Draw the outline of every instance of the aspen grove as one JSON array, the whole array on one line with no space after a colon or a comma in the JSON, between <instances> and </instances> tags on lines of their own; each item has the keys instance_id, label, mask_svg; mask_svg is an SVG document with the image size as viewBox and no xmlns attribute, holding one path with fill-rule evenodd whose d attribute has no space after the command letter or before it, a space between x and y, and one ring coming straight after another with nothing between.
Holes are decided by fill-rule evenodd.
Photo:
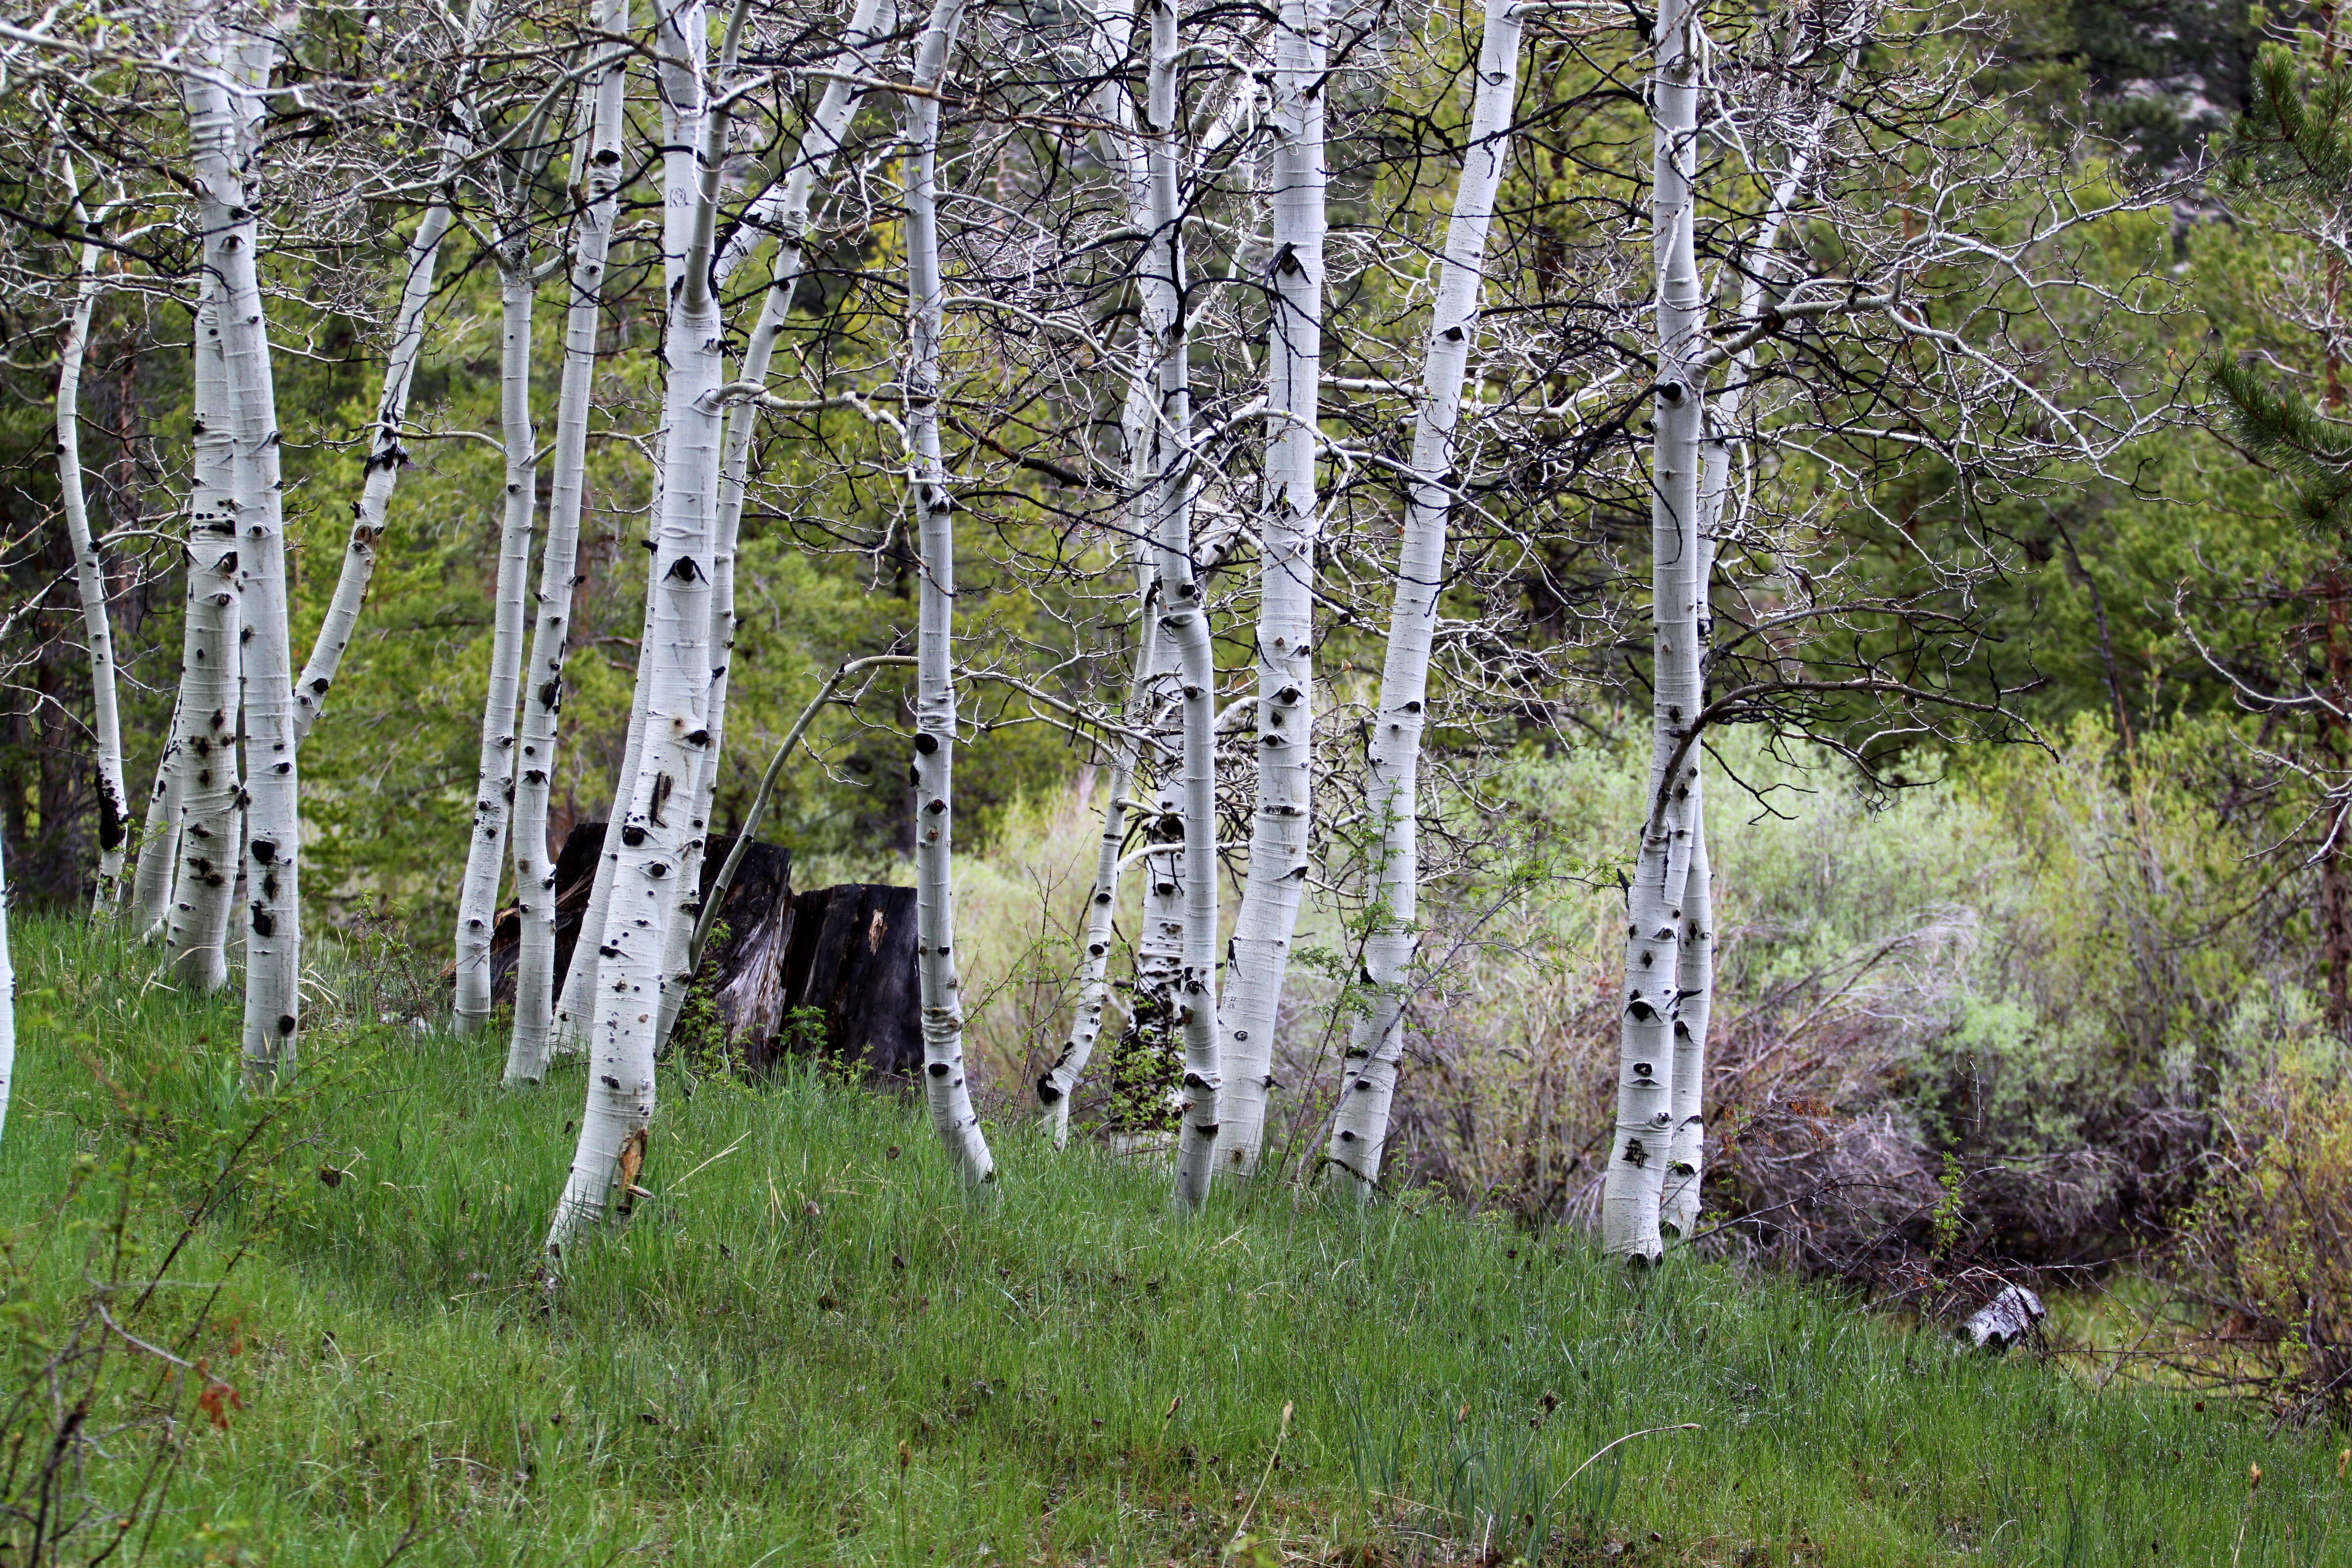
<instances>
[{"instance_id":1,"label":"aspen grove","mask_svg":"<svg viewBox=\"0 0 2352 1568\"><path fill-rule=\"evenodd\" d=\"M1720 843L1772 797L1726 758L1772 756L1889 795L1995 740L2052 744L2038 656L2006 616L2021 517L2114 492L2184 406L2182 363L2153 335L2181 268L2130 248L2188 198L2019 121L1996 17L1886 0L1198 3L1123 0L1039 8L989 0L467 0L466 5L121 2L28 10L1 25L16 367L43 357L54 529L80 697L64 700L91 786L76 900L184 998L242 987L242 1091L264 1098L300 1083L313 973L373 900L428 911L447 968L419 1028L459 1033L572 1159L546 1209L542 1287L659 1186L672 1078L827 1050L796 990L751 1039L730 955L758 948L778 990L814 985L748 923L765 830L807 876L866 841L911 890L911 958L879 1007L960 1185L998 1190L1005 1139L1102 1142L1162 1170L1175 1210L1278 1180L1356 1205L1396 1195L1405 1119L1482 934L1464 891L1492 866L1514 758L1604 756L1641 802L1637 828L1570 881L1609 887L1613 1095L1565 1206L1628 1265L1657 1265L1719 1225L1719 1159L1726 910L1752 907ZM975 1045L973 1017L1013 994L966 955L1002 933L963 906L1024 767L1085 814L1069 916L1023 959L1027 1057ZM2240 388L2306 470L2344 468L2333 401L2302 425ZM2280 716L2333 705L2326 686L2235 677ZM841 837L776 828L855 795ZM436 785L401 794L430 710ZM370 857L374 816L438 848ZM2341 821L2335 763L2298 773Z\"/></svg>"}]
</instances>

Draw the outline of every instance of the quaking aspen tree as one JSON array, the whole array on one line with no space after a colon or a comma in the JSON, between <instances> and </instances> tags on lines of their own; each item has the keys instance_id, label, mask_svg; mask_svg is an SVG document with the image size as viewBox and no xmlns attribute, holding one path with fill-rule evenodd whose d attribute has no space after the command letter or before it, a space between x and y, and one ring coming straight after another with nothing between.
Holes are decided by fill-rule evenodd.
<instances>
[{"instance_id":1,"label":"quaking aspen tree","mask_svg":"<svg viewBox=\"0 0 2352 1568\"><path fill-rule=\"evenodd\" d=\"M901 100L907 154L906 208L908 322L905 395L913 467L909 493L919 538L919 591L913 766L919 970L922 1010L923 1089L933 1125L963 1181L975 1186L992 1178L994 1163L970 1096L963 1049L963 1007L953 938L952 847L952 771L958 716L953 665L954 537L952 500L940 432L945 289L941 276L937 165L940 106L938 93L962 21L965 0L937 0L918 40L911 89Z\"/></svg>"},{"instance_id":2,"label":"quaking aspen tree","mask_svg":"<svg viewBox=\"0 0 2352 1568\"><path fill-rule=\"evenodd\" d=\"M1468 142L1440 260L1422 373L1378 710L1371 731L1370 808L1381 837L1372 873L1374 905L1364 949L1365 1014L1352 1026L1339 1097L1326 1152L1328 1164L1367 1194L1379 1183L1403 1048L1403 1006L1418 937L1419 850L1417 791L1431 658L1444 580L1447 531L1461 488L1459 421L1471 351L1476 339L1486 247L1508 153L1522 27L1518 0L1488 0L1475 67Z\"/></svg>"},{"instance_id":3,"label":"quaking aspen tree","mask_svg":"<svg viewBox=\"0 0 2352 1568\"><path fill-rule=\"evenodd\" d=\"M1317 492L1326 229L1326 117L1330 87L1323 0L1282 0L1276 21L1269 298L1266 489L1261 541L1255 810L1246 877L1231 943L1232 965L1221 1012L1217 1146L1221 1162L1241 1175L1254 1173L1262 1143L1276 1026L1290 947L1307 884L1313 775L1313 597L1319 517Z\"/></svg>"},{"instance_id":4,"label":"quaking aspen tree","mask_svg":"<svg viewBox=\"0 0 2352 1568\"><path fill-rule=\"evenodd\" d=\"M100 858L93 895L93 911L110 920L118 913L129 825L112 637L105 568L90 532L79 445L79 392L92 313L99 289L100 247L92 237L80 247L77 285L61 350L56 407L56 436L61 509L72 553L91 674L98 784ZM77 194L71 210L83 232L95 235L91 217ZM69 189L77 179L69 161L63 173Z\"/></svg>"},{"instance_id":5,"label":"quaking aspen tree","mask_svg":"<svg viewBox=\"0 0 2352 1568\"><path fill-rule=\"evenodd\" d=\"M694 132L686 153L665 158L666 211L685 220L668 232L684 237L667 332L663 451L656 549L649 578L643 739L635 777L624 778L613 817L613 888L599 945L586 1101L572 1165L546 1243L551 1262L584 1228L603 1220L616 1196L625 1209L635 1192L656 1103L655 1052L668 924L682 911L677 879L689 843L703 837L703 824L690 817L698 770L708 763L707 704L710 680L710 557L719 480L723 343L712 267L719 171L702 140L708 116L726 114L724 103L713 104L706 66L709 18L698 0L681 0L658 15L657 45L673 129ZM745 13L739 3L728 23L721 75L730 75Z\"/></svg>"},{"instance_id":6,"label":"quaking aspen tree","mask_svg":"<svg viewBox=\"0 0 2352 1568\"><path fill-rule=\"evenodd\" d=\"M514 1020L505 1076L509 1083L537 1082L546 1071L554 1024L555 852L549 841L550 808L586 485L586 446L609 256L622 178L628 61L625 53L602 64L595 76L590 124L572 181L583 198L572 241L567 308L546 534L522 701L513 833L520 929ZM629 0L599 0L598 29L609 37L625 37L629 27ZM594 947L601 942L601 918L596 931L575 948L573 969L593 973Z\"/></svg>"},{"instance_id":7,"label":"quaking aspen tree","mask_svg":"<svg viewBox=\"0 0 2352 1568\"><path fill-rule=\"evenodd\" d=\"M1696 258L1695 174L1699 131L1699 12L1696 0L1667 0L1656 20L1650 104L1653 131L1653 251L1656 284L1652 502L1653 761L1635 867L1628 894L1617 1109L1602 1195L1602 1245L1629 1262L1654 1262L1663 1253L1658 1205L1673 1133L1674 1027L1679 1006L1681 900L1688 872L1692 837L1686 815L1698 754L1682 743L1701 706L1699 630L1699 485L1704 423L1704 307Z\"/></svg>"}]
</instances>

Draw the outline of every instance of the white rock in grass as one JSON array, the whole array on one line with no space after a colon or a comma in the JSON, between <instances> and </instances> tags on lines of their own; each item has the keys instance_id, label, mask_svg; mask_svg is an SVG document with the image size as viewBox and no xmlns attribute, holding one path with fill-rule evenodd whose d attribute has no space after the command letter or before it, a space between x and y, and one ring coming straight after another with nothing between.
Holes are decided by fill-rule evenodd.
<instances>
[{"instance_id":1,"label":"white rock in grass","mask_svg":"<svg viewBox=\"0 0 2352 1568\"><path fill-rule=\"evenodd\" d=\"M2041 1298L2033 1291L2012 1284L2004 1286L1994 1298L1962 1323L1959 1335L1979 1349L2003 1352L2029 1334L2048 1313Z\"/></svg>"}]
</instances>

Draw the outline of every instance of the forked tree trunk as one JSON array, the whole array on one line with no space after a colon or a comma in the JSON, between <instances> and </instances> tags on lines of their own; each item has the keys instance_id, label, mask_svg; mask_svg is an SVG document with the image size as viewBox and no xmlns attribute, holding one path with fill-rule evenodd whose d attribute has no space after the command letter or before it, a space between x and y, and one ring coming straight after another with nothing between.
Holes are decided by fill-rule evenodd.
<instances>
[{"instance_id":1,"label":"forked tree trunk","mask_svg":"<svg viewBox=\"0 0 2352 1568\"><path fill-rule=\"evenodd\" d=\"M586 195L574 238L547 531L525 687L514 822L514 848L520 929L514 1022L505 1077L508 1083L536 1082L545 1074L554 1021L556 856L549 841L549 818L586 478L586 442L607 258L616 216L626 100L627 61L606 65L597 79L585 170L575 171L573 182ZM601 0L598 25L611 37L626 35L629 0ZM582 956L592 962L601 935L601 919Z\"/></svg>"},{"instance_id":2,"label":"forked tree trunk","mask_svg":"<svg viewBox=\"0 0 2352 1568\"><path fill-rule=\"evenodd\" d=\"M704 718L710 679L709 556L718 486L722 349L717 297L711 286L711 255L719 171L700 164L698 140L684 160L668 160L669 178L690 180L687 237L666 338L665 435L656 551L648 582L650 620L643 738L635 777L624 779L625 809L615 812L619 846L601 940L586 1100L574 1161L546 1244L551 1262L583 1228L602 1221L617 1193L625 1210L641 1171L656 1100L655 1048L667 928L681 908L677 881L688 845L704 831L690 816L695 782L709 742ZM677 121L700 130L707 106L707 19L698 0L688 0L661 16L660 44ZM740 5L729 27L730 44L742 22Z\"/></svg>"},{"instance_id":3,"label":"forked tree trunk","mask_svg":"<svg viewBox=\"0 0 2352 1568\"><path fill-rule=\"evenodd\" d=\"M1332 1171L1366 1194L1379 1183L1403 1047L1402 1022L1408 973L1417 947L1417 785L1430 661L1440 605L1450 512L1461 488L1457 428L1469 358L1477 330L1485 253L1507 156L1522 26L1512 0L1488 0L1476 68L1469 141L1444 242L1423 365L1380 698L1369 749L1370 811L1380 837L1371 871L1373 908L1364 952L1365 1012L1353 1026L1326 1159Z\"/></svg>"},{"instance_id":4,"label":"forked tree trunk","mask_svg":"<svg viewBox=\"0 0 2352 1568\"><path fill-rule=\"evenodd\" d=\"M1150 226L1143 260L1141 329L1157 347L1158 416L1152 427L1156 554L1161 626L1175 649L1183 717L1181 772L1185 853L1183 967L1178 982L1178 1017L1185 1047L1173 1195L1179 1207L1199 1207L1213 1182L1221 1080L1216 993L1219 884L1216 831L1214 663L1203 590L1193 554L1191 383L1180 175L1183 130L1179 100L1179 16L1175 0L1150 0L1150 45L1146 97Z\"/></svg>"},{"instance_id":5,"label":"forked tree trunk","mask_svg":"<svg viewBox=\"0 0 2352 1568\"><path fill-rule=\"evenodd\" d=\"M1276 31L1268 411L1267 488L1272 492L1263 528L1257 647L1256 798L1247 872L1231 946L1234 969L1223 998L1219 1153L1223 1163L1241 1175L1255 1172L1263 1136L1275 1032L1289 952L1307 884L1312 795L1313 591L1319 518L1317 482L1326 215L1325 122L1328 99L1324 0L1281 0Z\"/></svg>"},{"instance_id":6,"label":"forked tree trunk","mask_svg":"<svg viewBox=\"0 0 2352 1568\"><path fill-rule=\"evenodd\" d=\"M502 305L501 439L504 449L504 490L488 678L481 724L477 791L455 931L454 1021L460 1035L478 1030L490 1015L490 942L505 864L518 752L516 727L536 489L537 437L530 407L530 358L535 287L526 246L519 241L499 253Z\"/></svg>"},{"instance_id":7,"label":"forked tree trunk","mask_svg":"<svg viewBox=\"0 0 2352 1568\"><path fill-rule=\"evenodd\" d=\"M194 327L190 514L182 680L171 746L178 752L176 863L167 895L167 955L181 986L200 994L219 991L229 982L226 943L241 839L237 737L242 663L239 553L231 495L234 464L221 321L217 233L206 232ZM214 120L191 112L192 131L223 134Z\"/></svg>"},{"instance_id":8,"label":"forked tree trunk","mask_svg":"<svg viewBox=\"0 0 2352 1568\"><path fill-rule=\"evenodd\" d=\"M902 98L905 135L908 145L906 219L909 311L906 398L920 551L914 780L919 970L921 998L925 1096L932 1124L966 1184L984 1184L993 1173L993 1161L970 1096L963 1053L963 1015L953 937L952 872L952 768L958 713L953 672L954 532L952 505L940 434L940 353L946 296L940 272L937 175L940 106L937 95L962 17L965 0L937 0L919 41L911 92Z\"/></svg>"},{"instance_id":9,"label":"forked tree trunk","mask_svg":"<svg viewBox=\"0 0 2352 1568\"><path fill-rule=\"evenodd\" d=\"M1697 135L1698 16L1696 0L1667 0L1657 19L1651 105L1654 131L1654 246L1657 283L1657 361L1652 487L1654 664L1653 752L1635 866L1629 889L1616 1120L1602 1185L1602 1239L1606 1250L1633 1263L1650 1263L1661 1257L1660 1199L1673 1134L1675 1026L1679 1009L1681 906L1692 848L1686 812L1699 752L1684 742L1699 708L1700 479L1703 426L1703 304L1695 257L1694 172Z\"/></svg>"},{"instance_id":10,"label":"forked tree trunk","mask_svg":"<svg viewBox=\"0 0 2352 1568\"><path fill-rule=\"evenodd\" d=\"M112 918L120 901L129 820L117 697L117 685L104 568L89 529L79 444L79 385L96 296L100 247L87 241L81 250L78 288L62 352L55 412L61 506L72 552L91 668L94 737L97 748L100 859L93 896L93 911L101 918ZM73 205L77 222L87 230L90 221L78 196ZM69 186L75 176L68 162L65 174Z\"/></svg>"}]
</instances>

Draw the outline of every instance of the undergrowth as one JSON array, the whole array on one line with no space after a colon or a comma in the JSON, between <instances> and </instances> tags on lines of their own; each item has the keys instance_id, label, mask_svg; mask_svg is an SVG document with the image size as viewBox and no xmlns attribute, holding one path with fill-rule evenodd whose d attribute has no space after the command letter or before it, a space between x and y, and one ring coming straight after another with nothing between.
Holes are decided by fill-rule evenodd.
<instances>
[{"instance_id":1,"label":"undergrowth","mask_svg":"<svg viewBox=\"0 0 2352 1568\"><path fill-rule=\"evenodd\" d=\"M583 1089L576 1065L520 1094L499 1088L499 1042L417 1030L394 1009L335 1008L331 969L298 1089L270 1101L236 1097L235 1003L198 1004L143 984L150 956L80 931L29 921L18 930L26 1024L0 1170L11 1364L9 1508L26 1505L26 1475L53 1474L37 1560L29 1511L0 1521L7 1561L310 1563L718 1564L1762 1563L2316 1565L2347 1558L2340 1433L2272 1425L2254 1408L2080 1377L2031 1358L1988 1362L1811 1289L1705 1266L1629 1280L1569 1230L1539 1234L1429 1202L1363 1207L1278 1191L1220 1194L1202 1216L1171 1215L1160 1162L1047 1149L1016 1125L992 1128L1003 1173L985 1198L961 1194L915 1107L812 1072L751 1087L711 1074L661 1107L642 1202L627 1226L579 1251L553 1298L531 1282Z\"/></svg>"}]
</instances>

